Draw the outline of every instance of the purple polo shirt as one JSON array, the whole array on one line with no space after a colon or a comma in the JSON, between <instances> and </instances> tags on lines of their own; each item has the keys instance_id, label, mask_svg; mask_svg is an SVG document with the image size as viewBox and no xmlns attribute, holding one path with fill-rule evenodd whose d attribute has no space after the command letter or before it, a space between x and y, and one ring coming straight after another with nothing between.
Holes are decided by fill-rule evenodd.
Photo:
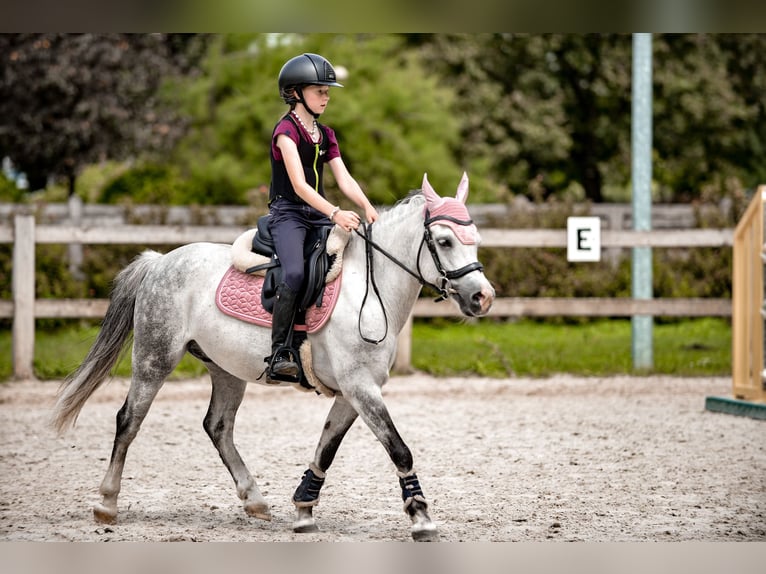
<instances>
[{"instance_id":1,"label":"purple polo shirt","mask_svg":"<svg viewBox=\"0 0 766 574\"><path fill-rule=\"evenodd\" d=\"M277 161L282 161L282 157L281 150L277 147L276 142L279 135L283 134L289 137L297 146L299 142L299 138L303 135L304 140L311 142L311 136L304 130L302 126L298 126L285 116L277 125L274 131L271 147L271 151L273 158ZM334 130L323 124L321 124L328 137L329 147L323 159L324 162L328 162L337 157L341 157L338 144ZM320 128L319 132L321 137L322 131Z\"/></svg>"}]
</instances>

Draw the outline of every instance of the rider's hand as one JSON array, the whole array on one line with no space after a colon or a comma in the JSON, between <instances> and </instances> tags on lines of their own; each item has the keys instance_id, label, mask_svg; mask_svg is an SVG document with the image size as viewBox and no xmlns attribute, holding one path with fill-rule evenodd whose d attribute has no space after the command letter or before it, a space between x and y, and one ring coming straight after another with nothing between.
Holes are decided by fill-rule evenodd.
<instances>
[{"instance_id":1,"label":"rider's hand","mask_svg":"<svg viewBox=\"0 0 766 574\"><path fill-rule=\"evenodd\" d=\"M370 204L365 210L365 216L367 223L373 223L377 220L379 216L377 210Z\"/></svg>"},{"instance_id":2,"label":"rider's hand","mask_svg":"<svg viewBox=\"0 0 766 574\"><path fill-rule=\"evenodd\" d=\"M356 212L348 210L340 210L335 215L332 221L337 225L347 231L355 230L360 226L360 217Z\"/></svg>"}]
</instances>

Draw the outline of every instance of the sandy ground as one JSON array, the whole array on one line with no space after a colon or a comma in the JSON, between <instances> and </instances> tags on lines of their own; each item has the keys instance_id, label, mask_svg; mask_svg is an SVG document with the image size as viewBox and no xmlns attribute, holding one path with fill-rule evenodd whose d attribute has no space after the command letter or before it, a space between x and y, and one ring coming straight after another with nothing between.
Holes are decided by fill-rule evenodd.
<instances>
[{"instance_id":1,"label":"sandy ground","mask_svg":"<svg viewBox=\"0 0 766 574\"><path fill-rule=\"evenodd\" d=\"M704 410L705 396L731 396L730 379L629 378L584 379L561 375L546 379L440 379L416 375L393 378L384 390L394 420L414 454L416 468L442 541L766 541L766 422ZM87 403L74 430L59 439L47 425L57 383L28 381L0 385L0 541L409 541L410 535L392 462L360 420L348 434L327 477L315 515L321 532L297 535L290 530L295 511L290 499L312 454L331 400L306 392L250 385L238 417L235 440L273 511L271 523L245 516L229 475L201 427L210 391L207 378L165 384L128 455L116 525L95 524L91 512L110 453L116 413L122 403L129 383L116 379L100 390Z\"/></svg>"}]
</instances>

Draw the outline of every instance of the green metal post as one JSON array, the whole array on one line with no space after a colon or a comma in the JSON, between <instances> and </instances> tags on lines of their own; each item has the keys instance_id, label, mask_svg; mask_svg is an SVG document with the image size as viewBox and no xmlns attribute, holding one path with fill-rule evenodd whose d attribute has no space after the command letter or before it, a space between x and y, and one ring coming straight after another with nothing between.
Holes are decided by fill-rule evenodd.
<instances>
[{"instance_id":1,"label":"green metal post","mask_svg":"<svg viewBox=\"0 0 766 574\"><path fill-rule=\"evenodd\" d=\"M652 35L647 33L633 34L632 129L631 137L632 155L632 194L633 226L635 230L651 230L652 132ZM632 356L634 369L651 369L653 365L653 316L633 316L632 321ZM632 249L632 295L634 299L649 299L653 298L652 279L652 251L650 247L638 247Z\"/></svg>"}]
</instances>

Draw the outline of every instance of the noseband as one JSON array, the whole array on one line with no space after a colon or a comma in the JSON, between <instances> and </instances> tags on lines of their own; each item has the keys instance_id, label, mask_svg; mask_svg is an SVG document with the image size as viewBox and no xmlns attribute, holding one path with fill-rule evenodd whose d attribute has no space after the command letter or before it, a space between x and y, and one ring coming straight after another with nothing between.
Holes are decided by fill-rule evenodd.
<instances>
[{"instance_id":1,"label":"noseband","mask_svg":"<svg viewBox=\"0 0 766 574\"><path fill-rule=\"evenodd\" d=\"M446 300L452 291L451 280L459 278L476 270L483 271L483 266L480 262L476 261L455 270L445 270L438 253L430 228L432 224L440 220L447 220L462 226L468 226L473 224L472 219L462 220L446 215L431 216L426 208L424 223L424 233L418 251L415 273L395 257L389 253L372 239L372 224L362 223L363 233L354 230L365 242L367 271L367 284L365 294L360 309L358 324L360 335L365 342L377 344L386 339L388 328L387 315L374 277L373 256L373 249L378 251L413 277L423 286L428 286L440 294L434 301L439 302ZM369 292L370 283L382 308L385 324L385 331L383 337L376 340L365 337L361 328L361 317ZM419 265L424 244L428 247L431 256L440 278L438 286L426 280Z\"/></svg>"}]
</instances>

